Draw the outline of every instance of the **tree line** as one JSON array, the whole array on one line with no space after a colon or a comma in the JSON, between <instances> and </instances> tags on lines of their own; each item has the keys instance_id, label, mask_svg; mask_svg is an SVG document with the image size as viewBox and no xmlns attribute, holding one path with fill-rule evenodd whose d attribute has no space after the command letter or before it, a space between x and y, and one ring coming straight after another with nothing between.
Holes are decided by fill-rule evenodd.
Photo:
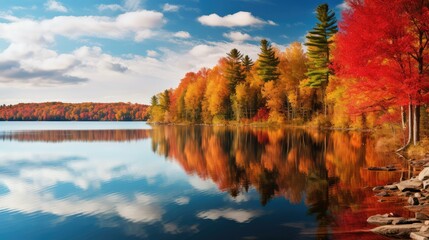
<instances>
[{"instance_id":1,"label":"tree line","mask_svg":"<svg viewBox=\"0 0 429 240\"><path fill-rule=\"evenodd\" d=\"M297 42L291 44L283 51L273 46L266 40L261 40L259 57L254 61L237 49L233 49L211 69L204 68L196 72L187 73L177 88L167 90L152 97L150 111L150 122L226 123L237 122L241 123L264 122L295 124L309 123L324 126L344 128L358 128L373 127L386 123L402 124L403 128L408 130L408 144L419 142L421 129L421 115L427 115L427 104L429 100L429 0L394 0L390 1L376 0L369 1L355 0L346 0L349 8L343 11L342 22L338 24L334 13L327 4L320 4L316 10L317 24L307 33L305 46Z\"/></svg>"},{"instance_id":2,"label":"tree line","mask_svg":"<svg viewBox=\"0 0 429 240\"><path fill-rule=\"evenodd\" d=\"M125 103L76 103L47 102L45 103L22 103L14 105L4 105L0 106L0 120L3 121L142 121L147 119L148 105Z\"/></svg>"}]
</instances>

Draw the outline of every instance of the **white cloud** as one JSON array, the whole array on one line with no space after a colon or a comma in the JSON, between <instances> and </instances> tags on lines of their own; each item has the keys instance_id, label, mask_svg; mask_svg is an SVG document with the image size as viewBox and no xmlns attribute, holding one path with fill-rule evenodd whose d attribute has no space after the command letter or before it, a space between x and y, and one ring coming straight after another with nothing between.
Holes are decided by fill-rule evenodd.
<instances>
[{"instance_id":1,"label":"white cloud","mask_svg":"<svg viewBox=\"0 0 429 240\"><path fill-rule=\"evenodd\" d=\"M190 200L190 198L188 197L180 197L176 199L175 198L174 202L179 205L185 205L189 204Z\"/></svg>"},{"instance_id":2,"label":"white cloud","mask_svg":"<svg viewBox=\"0 0 429 240\"><path fill-rule=\"evenodd\" d=\"M239 223L244 223L249 222L253 219L263 214L259 211L253 210L233 209L229 208L227 209L215 209L207 211L204 211L197 214L197 217L204 219L216 220L220 218L224 218L226 219L235 221Z\"/></svg>"},{"instance_id":3,"label":"white cloud","mask_svg":"<svg viewBox=\"0 0 429 240\"><path fill-rule=\"evenodd\" d=\"M350 8L350 7L348 3L347 2L343 2L343 3L337 5L336 8L340 9L342 11L351 9Z\"/></svg>"},{"instance_id":4,"label":"white cloud","mask_svg":"<svg viewBox=\"0 0 429 240\"><path fill-rule=\"evenodd\" d=\"M223 17L216 14L204 15L198 18L198 21L202 24L207 26L218 27L242 27L249 26L272 25L276 25L272 20L266 21L258 18L254 16L249 12L240 11L234 14L227 15Z\"/></svg>"},{"instance_id":5,"label":"white cloud","mask_svg":"<svg viewBox=\"0 0 429 240\"><path fill-rule=\"evenodd\" d=\"M17 19L14 21L6 23L0 23L0 37L8 41L16 43L21 42L28 44L46 45L48 43L53 43L57 35L71 38L88 37L94 37L118 39L122 39L127 37L131 34L137 34L136 40L143 39L137 35L141 36L143 31L159 28L166 22L162 13L153 11L141 10L133 12L127 12L119 15L115 18L98 16L58 16L53 18L40 21L25 19ZM149 36L146 31L145 36Z\"/></svg>"},{"instance_id":6,"label":"white cloud","mask_svg":"<svg viewBox=\"0 0 429 240\"><path fill-rule=\"evenodd\" d=\"M163 11L166 12L177 12L180 8L180 6L167 3L163 5Z\"/></svg>"},{"instance_id":7,"label":"white cloud","mask_svg":"<svg viewBox=\"0 0 429 240\"><path fill-rule=\"evenodd\" d=\"M191 37L190 33L185 31L181 31L174 33L174 35L172 36L179 38L187 39Z\"/></svg>"},{"instance_id":8,"label":"white cloud","mask_svg":"<svg viewBox=\"0 0 429 240\"><path fill-rule=\"evenodd\" d=\"M186 72L198 70L203 67L212 67L234 47L256 60L259 49L259 45L242 42L214 42L188 41L178 50L171 50L167 48L158 48L159 56L155 58L148 56L145 51L142 55L132 54L117 56L107 54L103 48L84 44L69 52L60 53L51 49L56 43L58 36L79 40L89 37L98 38L107 38L117 40L128 40L143 41L148 38L168 36L173 41L180 41L191 34L183 31L171 33L162 29L165 19L162 13L151 11L142 10L120 14L116 17L94 16L59 16L49 19L40 20L20 18L12 16L0 16L9 19L0 23L0 38L8 42L9 46L0 53L0 93L3 103L54 101L84 102L89 101L110 102L117 101L149 103L150 97L155 93L168 88L176 87ZM51 87L56 87L54 92Z\"/></svg>"},{"instance_id":9,"label":"white cloud","mask_svg":"<svg viewBox=\"0 0 429 240\"><path fill-rule=\"evenodd\" d=\"M122 11L126 10L120 5L116 4L111 4L105 5L107 4L100 4L102 5L98 5L98 7L97 7L99 11L104 11L108 10L113 11Z\"/></svg>"},{"instance_id":10,"label":"white cloud","mask_svg":"<svg viewBox=\"0 0 429 240\"><path fill-rule=\"evenodd\" d=\"M51 11L63 12L64 13L68 12L68 9L61 3L55 0L48 0L45 4L45 6L46 10Z\"/></svg>"},{"instance_id":11,"label":"white cloud","mask_svg":"<svg viewBox=\"0 0 429 240\"><path fill-rule=\"evenodd\" d=\"M157 51L151 50L147 50L147 56L150 57L155 57L159 56L159 53Z\"/></svg>"},{"instance_id":12,"label":"white cloud","mask_svg":"<svg viewBox=\"0 0 429 240\"><path fill-rule=\"evenodd\" d=\"M224 37L229 39L234 42L243 42L248 40L252 40L252 38L249 34L245 33L243 33L236 31L231 31L233 32L225 33L223 35Z\"/></svg>"},{"instance_id":13,"label":"white cloud","mask_svg":"<svg viewBox=\"0 0 429 240\"><path fill-rule=\"evenodd\" d=\"M152 30L148 29L147 29L145 30L144 30L137 32L135 38L133 39L137 42L141 42L147 39L149 39L155 36L156 35Z\"/></svg>"}]
</instances>

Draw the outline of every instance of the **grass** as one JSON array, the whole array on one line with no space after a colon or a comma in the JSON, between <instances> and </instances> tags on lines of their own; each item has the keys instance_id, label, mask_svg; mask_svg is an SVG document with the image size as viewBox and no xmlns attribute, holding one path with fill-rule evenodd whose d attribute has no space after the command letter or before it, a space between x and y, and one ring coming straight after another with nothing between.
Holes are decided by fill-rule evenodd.
<instances>
[{"instance_id":1,"label":"grass","mask_svg":"<svg viewBox=\"0 0 429 240\"><path fill-rule=\"evenodd\" d=\"M410 145L407 150L406 152L409 157L415 158L419 158L429 155L429 137L426 137L422 139L421 140L417 145Z\"/></svg>"}]
</instances>

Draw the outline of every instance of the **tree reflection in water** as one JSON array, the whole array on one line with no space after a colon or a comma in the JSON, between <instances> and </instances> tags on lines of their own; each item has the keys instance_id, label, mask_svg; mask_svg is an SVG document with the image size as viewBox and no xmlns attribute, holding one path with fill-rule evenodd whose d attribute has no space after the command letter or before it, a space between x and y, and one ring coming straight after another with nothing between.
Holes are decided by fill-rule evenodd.
<instances>
[{"instance_id":1,"label":"tree reflection in water","mask_svg":"<svg viewBox=\"0 0 429 240\"><path fill-rule=\"evenodd\" d=\"M315 233L322 238L330 231L329 226L335 225L340 217L336 214L341 206L355 206L364 201L368 194L363 194L365 187L398 180L396 174L384 172L370 173L364 168L371 165L382 164L384 158L389 159L377 153L374 149L374 140L363 133L351 132L350 133L310 131L294 129L247 128L166 126L154 126L151 136L154 151L161 155L167 156L171 161L177 161L188 174L197 175L203 179L210 179L215 182L220 190L229 192L232 197L236 197L242 192L247 192L251 186L256 189L260 196L260 204L266 205L275 197L282 196L292 203L297 204L304 201L307 206L309 214L314 215L318 222L318 228Z\"/></svg>"}]
</instances>

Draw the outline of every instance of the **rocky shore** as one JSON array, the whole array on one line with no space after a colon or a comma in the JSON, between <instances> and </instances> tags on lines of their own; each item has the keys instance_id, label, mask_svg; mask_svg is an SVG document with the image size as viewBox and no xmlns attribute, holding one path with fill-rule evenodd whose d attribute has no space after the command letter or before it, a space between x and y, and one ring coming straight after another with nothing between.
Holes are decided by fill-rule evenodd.
<instances>
[{"instance_id":1,"label":"rocky shore","mask_svg":"<svg viewBox=\"0 0 429 240\"><path fill-rule=\"evenodd\" d=\"M379 201L383 202L392 197L401 200L406 204L405 208L407 208L410 212L414 212L415 216L414 218L408 218L400 216L394 213L388 213L375 215L368 218L367 222L378 226L370 231L390 238L401 239L429 240L429 158L416 161L411 161L410 164L413 168L422 169L418 175L409 179L383 186L377 186L373 188L376 196L379 197ZM370 170L383 171L393 171L392 167L388 166L383 168L367 168Z\"/></svg>"}]
</instances>

